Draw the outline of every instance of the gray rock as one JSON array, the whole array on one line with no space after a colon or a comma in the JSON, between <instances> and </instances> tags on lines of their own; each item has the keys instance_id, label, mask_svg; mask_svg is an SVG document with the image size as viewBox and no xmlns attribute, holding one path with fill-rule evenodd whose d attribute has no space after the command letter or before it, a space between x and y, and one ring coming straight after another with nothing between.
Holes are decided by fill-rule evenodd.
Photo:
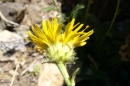
<instances>
[{"instance_id":1,"label":"gray rock","mask_svg":"<svg viewBox=\"0 0 130 86\"><path fill-rule=\"evenodd\" d=\"M6 2L8 3L4 3L0 4L0 10L5 18L11 21L18 23L20 23L24 17L24 13L26 8L23 4L19 3L18 3ZM14 27L14 26L9 24L6 22L4 22L1 18L0 23L0 28L3 29L7 29L7 27Z\"/></svg>"}]
</instances>

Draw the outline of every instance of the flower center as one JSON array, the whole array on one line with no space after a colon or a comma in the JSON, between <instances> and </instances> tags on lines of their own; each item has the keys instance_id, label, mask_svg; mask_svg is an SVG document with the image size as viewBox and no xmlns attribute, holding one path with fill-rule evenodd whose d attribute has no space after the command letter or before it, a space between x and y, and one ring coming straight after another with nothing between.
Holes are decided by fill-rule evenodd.
<instances>
[{"instance_id":1,"label":"flower center","mask_svg":"<svg viewBox=\"0 0 130 86\"><path fill-rule=\"evenodd\" d=\"M47 51L47 55L50 61L55 62L59 62L60 61L65 62L65 63L69 61L72 61L77 58L74 58L76 54L74 51L74 47L68 44L66 45L62 45L64 44L60 42L56 43L58 44L52 45L49 47L48 47Z\"/></svg>"}]
</instances>

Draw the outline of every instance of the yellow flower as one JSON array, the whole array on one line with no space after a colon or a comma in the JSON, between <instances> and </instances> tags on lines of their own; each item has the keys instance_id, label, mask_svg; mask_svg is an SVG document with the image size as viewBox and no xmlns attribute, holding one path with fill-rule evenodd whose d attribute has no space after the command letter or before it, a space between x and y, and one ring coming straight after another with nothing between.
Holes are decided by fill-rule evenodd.
<instances>
[{"instance_id":1,"label":"yellow flower","mask_svg":"<svg viewBox=\"0 0 130 86\"><path fill-rule=\"evenodd\" d=\"M33 42L37 45L38 48L42 50L46 50L47 56L49 60L53 62L57 62L61 61L65 63L71 61L75 60L75 57L76 53L74 52L74 48L80 46L82 46L86 44L86 40L90 38L89 37L93 32L93 30L92 30L88 32L84 32L88 27L87 25L86 28L84 30L80 31L80 30L83 25L84 24L77 23L79 24L74 25L74 23L75 19L74 19L69 23L67 25L64 32L60 31L62 30L62 24L58 24L58 22L57 18L54 18L52 22L51 22L48 20L44 21L43 19L42 23L42 27L41 30L39 26L35 24L36 25L32 26L32 31L34 32L28 31L28 34Z\"/></svg>"}]
</instances>

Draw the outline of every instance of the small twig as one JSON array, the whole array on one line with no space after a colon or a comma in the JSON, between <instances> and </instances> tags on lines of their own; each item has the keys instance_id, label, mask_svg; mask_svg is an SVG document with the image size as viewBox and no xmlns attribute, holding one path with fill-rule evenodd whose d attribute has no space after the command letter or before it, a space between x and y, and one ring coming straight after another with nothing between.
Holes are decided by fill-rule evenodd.
<instances>
[{"instance_id":1,"label":"small twig","mask_svg":"<svg viewBox=\"0 0 130 86\"><path fill-rule=\"evenodd\" d=\"M19 26L21 25L20 24L16 23L5 18L1 12L0 10L0 15L1 19L8 23L14 25ZM20 26L23 26L24 29L24 27L28 29L29 29L29 27L25 25L22 25Z\"/></svg>"},{"instance_id":2,"label":"small twig","mask_svg":"<svg viewBox=\"0 0 130 86\"><path fill-rule=\"evenodd\" d=\"M21 76L25 74L28 69L34 65L34 63L39 59L35 59L30 65L29 67L24 70L21 74Z\"/></svg>"},{"instance_id":3,"label":"small twig","mask_svg":"<svg viewBox=\"0 0 130 86\"><path fill-rule=\"evenodd\" d=\"M0 10L0 17L6 22L14 25L19 26L19 24L6 19L1 12Z\"/></svg>"},{"instance_id":4,"label":"small twig","mask_svg":"<svg viewBox=\"0 0 130 86\"><path fill-rule=\"evenodd\" d=\"M18 63L16 66L16 68L12 79L11 82L10 86L12 86L16 75L16 73L18 69L20 64Z\"/></svg>"}]
</instances>

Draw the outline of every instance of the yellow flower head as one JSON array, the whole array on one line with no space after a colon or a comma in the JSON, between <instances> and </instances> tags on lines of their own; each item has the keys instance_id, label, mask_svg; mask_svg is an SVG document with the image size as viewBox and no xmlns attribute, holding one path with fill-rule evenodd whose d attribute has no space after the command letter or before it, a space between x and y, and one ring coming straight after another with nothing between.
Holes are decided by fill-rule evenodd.
<instances>
[{"instance_id":1,"label":"yellow flower head","mask_svg":"<svg viewBox=\"0 0 130 86\"><path fill-rule=\"evenodd\" d=\"M89 37L93 32L93 30L92 30L88 32L84 32L88 27L87 25L86 28L84 30L80 31L80 30L83 25L84 24L77 23L79 24L74 25L74 23L75 19L73 19L70 23L69 22L65 28L65 31L61 33L62 28L62 24L58 24L57 18L54 18L52 22L51 22L48 20L44 21L43 19L42 23L42 27L41 30L39 26L35 24L36 25L32 26L32 31L34 32L28 31L28 34L33 42L37 45L38 48L42 50L46 50L47 56L49 60L53 62L57 62L61 61L65 63L71 61L73 61L75 56L74 48L80 46L82 46L86 44L86 40L90 38Z\"/></svg>"}]
</instances>

